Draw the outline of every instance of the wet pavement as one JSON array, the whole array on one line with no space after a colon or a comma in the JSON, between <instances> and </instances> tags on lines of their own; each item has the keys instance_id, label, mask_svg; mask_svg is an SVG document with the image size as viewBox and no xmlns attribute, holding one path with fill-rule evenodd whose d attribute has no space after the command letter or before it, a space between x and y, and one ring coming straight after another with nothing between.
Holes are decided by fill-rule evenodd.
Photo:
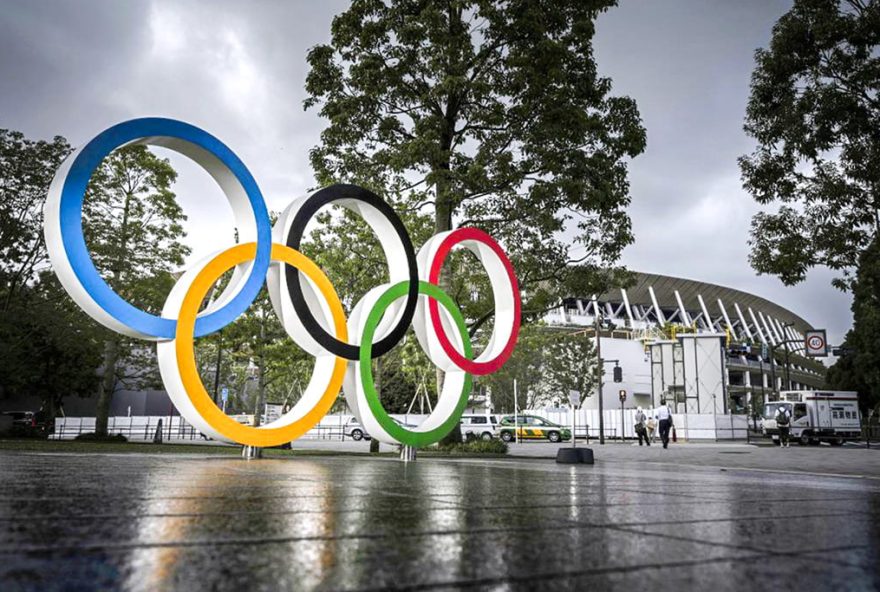
<instances>
[{"instance_id":1,"label":"wet pavement","mask_svg":"<svg viewBox=\"0 0 880 592\"><path fill-rule=\"evenodd\" d=\"M875 590L880 588L880 479L799 474L627 461L601 461L594 466L562 466L543 459L505 458L499 460L423 458L411 464L378 457L306 457L252 461L204 455L140 455L40 454L0 452L0 590L144 590L479 589L779 590Z\"/></svg>"}]
</instances>

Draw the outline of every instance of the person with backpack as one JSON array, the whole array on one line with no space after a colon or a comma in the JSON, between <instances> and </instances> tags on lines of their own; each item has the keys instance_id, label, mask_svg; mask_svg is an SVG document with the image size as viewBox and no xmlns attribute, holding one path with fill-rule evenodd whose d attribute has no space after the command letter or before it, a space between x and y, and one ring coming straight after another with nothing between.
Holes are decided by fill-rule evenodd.
<instances>
[{"instance_id":1,"label":"person with backpack","mask_svg":"<svg viewBox=\"0 0 880 592\"><path fill-rule=\"evenodd\" d=\"M642 446L643 442L649 446L650 446L650 442L647 431L646 424L647 417L641 406L639 406L635 415L635 430L639 440L639 445Z\"/></svg>"},{"instance_id":2,"label":"person with backpack","mask_svg":"<svg viewBox=\"0 0 880 592\"><path fill-rule=\"evenodd\" d=\"M779 430L780 446L789 447L790 426L791 416L787 406L783 405L779 405L775 415L775 420Z\"/></svg>"},{"instance_id":3,"label":"person with backpack","mask_svg":"<svg viewBox=\"0 0 880 592\"><path fill-rule=\"evenodd\" d=\"M655 416L659 423L659 431L664 450L668 447L670 431L672 425L672 414L670 408L666 403L666 399L661 399L660 406L655 411Z\"/></svg>"}]
</instances>

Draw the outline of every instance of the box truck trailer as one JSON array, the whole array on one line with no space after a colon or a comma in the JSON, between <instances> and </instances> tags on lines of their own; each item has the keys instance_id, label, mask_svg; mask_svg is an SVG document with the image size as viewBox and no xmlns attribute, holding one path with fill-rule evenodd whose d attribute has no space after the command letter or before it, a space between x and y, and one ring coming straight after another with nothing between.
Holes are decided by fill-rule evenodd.
<instances>
[{"instance_id":1,"label":"box truck trailer","mask_svg":"<svg viewBox=\"0 0 880 592\"><path fill-rule=\"evenodd\" d=\"M849 391L782 391L778 400L765 402L763 417L763 434L772 438L774 442L779 442L779 430L775 418L778 409L783 406L788 410L791 418L790 425L790 439L804 445L819 445L823 440L833 445L840 445L849 440L858 440L861 435L861 419L859 410L857 393Z\"/></svg>"}]
</instances>

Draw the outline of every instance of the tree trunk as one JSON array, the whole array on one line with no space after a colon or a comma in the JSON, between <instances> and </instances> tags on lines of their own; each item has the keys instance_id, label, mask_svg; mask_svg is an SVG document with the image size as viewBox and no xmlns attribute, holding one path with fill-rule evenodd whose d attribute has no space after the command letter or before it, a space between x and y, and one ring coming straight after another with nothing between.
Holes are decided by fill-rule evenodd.
<instances>
[{"instance_id":1,"label":"tree trunk","mask_svg":"<svg viewBox=\"0 0 880 592\"><path fill-rule=\"evenodd\" d=\"M99 383L97 400L96 405L96 419L95 434L98 436L107 436L108 421L110 406L115 388L116 370L119 352L119 339L107 339L104 344L103 376Z\"/></svg>"},{"instance_id":2,"label":"tree trunk","mask_svg":"<svg viewBox=\"0 0 880 592\"><path fill-rule=\"evenodd\" d=\"M255 401L253 426L258 428L261 424L261 418L264 399L265 384L263 378L261 368L259 371L258 387Z\"/></svg>"},{"instance_id":3,"label":"tree trunk","mask_svg":"<svg viewBox=\"0 0 880 592\"><path fill-rule=\"evenodd\" d=\"M375 358L375 366L373 374L374 380L374 387L381 403L381 396L383 380L382 379L382 363L381 358ZM379 453L379 441L373 436L370 441L370 453Z\"/></svg>"},{"instance_id":4,"label":"tree trunk","mask_svg":"<svg viewBox=\"0 0 880 592\"><path fill-rule=\"evenodd\" d=\"M258 376L258 386L255 403L253 426L258 428L261 423L261 419L265 390L265 356L263 350L265 343L265 324L261 323L260 328L258 362L257 368Z\"/></svg>"},{"instance_id":5,"label":"tree trunk","mask_svg":"<svg viewBox=\"0 0 880 592\"><path fill-rule=\"evenodd\" d=\"M446 163L441 167L442 171L435 188L435 233L445 232L452 229L452 214L454 206L446 176L450 166ZM460 424L456 423L451 431L441 439L440 444L442 446L460 443L462 439ZM439 281L441 289L448 294L451 292L451 277L448 265L444 265L441 270ZM445 373L437 367L436 372L436 379L438 398L443 388Z\"/></svg>"}]
</instances>

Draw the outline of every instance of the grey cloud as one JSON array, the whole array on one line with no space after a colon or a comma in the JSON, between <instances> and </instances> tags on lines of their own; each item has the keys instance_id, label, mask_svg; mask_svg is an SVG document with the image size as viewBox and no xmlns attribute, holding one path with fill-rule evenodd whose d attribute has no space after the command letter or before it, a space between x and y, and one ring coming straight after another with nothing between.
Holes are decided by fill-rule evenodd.
<instances>
[{"instance_id":1,"label":"grey cloud","mask_svg":"<svg viewBox=\"0 0 880 592\"><path fill-rule=\"evenodd\" d=\"M260 183L271 208L276 209L314 184L307 156L324 125L314 111L302 111L307 48L328 40L332 16L345 8L346 2L155 1L151 2L14 0L3 3L0 29L0 124L36 137L64 136L77 145L108 125L131 117L164 116L188 120L218 136L238 153ZM648 131L648 150L630 164L636 243L625 252L624 261L634 269L710 281L758 293L791 308L818 326L827 325L835 342L850 325L849 299L828 286L830 274L819 270L802 286L786 288L773 278L756 278L746 262L748 225L756 206L740 186L736 158L753 147L741 129L755 49L767 44L774 21L788 9L789 2L754 0L740 2L685 0L661 2L622 0L620 6L599 17L596 51L600 72L613 78L615 91L637 99ZM231 235L232 215L216 205L221 196L208 177L183 159L174 158L181 175L177 190L190 217L190 243L197 247L194 258L224 245Z\"/></svg>"}]
</instances>

